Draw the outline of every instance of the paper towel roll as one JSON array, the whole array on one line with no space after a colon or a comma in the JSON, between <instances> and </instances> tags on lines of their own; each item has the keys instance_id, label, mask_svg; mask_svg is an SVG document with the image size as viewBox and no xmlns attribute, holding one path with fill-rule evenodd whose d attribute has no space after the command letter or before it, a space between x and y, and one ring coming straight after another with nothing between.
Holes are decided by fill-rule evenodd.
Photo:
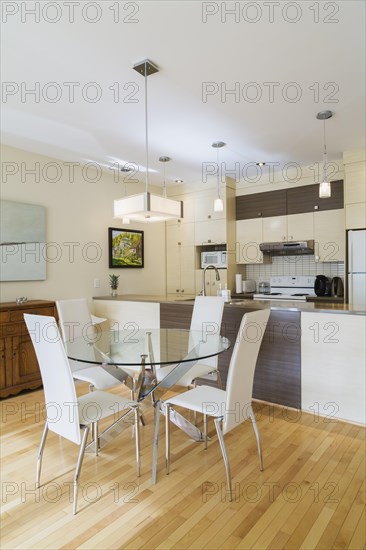
<instances>
[{"instance_id":1,"label":"paper towel roll","mask_svg":"<svg viewBox=\"0 0 366 550\"><path fill-rule=\"evenodd\" d=\"M236 284L236 293L242 293L242 275L240 274L236 274L235 278Z\"/></svg>"}]
</instances>

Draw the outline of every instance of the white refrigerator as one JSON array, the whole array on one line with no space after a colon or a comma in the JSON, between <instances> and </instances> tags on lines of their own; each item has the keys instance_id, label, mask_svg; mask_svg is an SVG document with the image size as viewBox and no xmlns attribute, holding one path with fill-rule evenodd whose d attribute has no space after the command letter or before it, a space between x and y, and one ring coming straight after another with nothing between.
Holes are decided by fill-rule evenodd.
<instances>
[{"instance_id":1,"label":"white refrigerator","mask_svg":"<svg viewBox=\"0 0 366 550\"><path fill-rule=\"evenodd\" d=\"M348 230L348 250L347 265L348 287L348 300L349 304L353 305L366 307L366 229L360 230Z\"/></svg>"}]
</instances>

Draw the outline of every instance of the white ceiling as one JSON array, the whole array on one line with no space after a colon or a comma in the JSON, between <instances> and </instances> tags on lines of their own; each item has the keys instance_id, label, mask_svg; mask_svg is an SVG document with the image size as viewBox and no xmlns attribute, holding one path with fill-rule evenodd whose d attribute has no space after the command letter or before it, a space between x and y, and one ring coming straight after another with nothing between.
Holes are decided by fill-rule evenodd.
<instances>
[{"instance_id":1,"label":"white ceiling","mask_svg":"<svg viewBox=\"0 0 366 550\"><path fill-rule=\"evenodd\" d=\"M161 70L148 78L150 182L162 182L162 165L158 161L158 156L167 155L173 159L165 168L168 183L179 177L189 184L202 180L202 162L215 162L216 154L211 142L222 140L228 145L220 151L220 161L225 162L228 170L237 161L241 166L261 160L268 162L310 164L322 160L323 123L316 119L317 111L331 109L335 115L326 123L329 160L340 158L343 151L365 147L365 7L364 1L313 2L219 2L175 1L117 2L105 1L75 3L74 22L70 23L70 8L61 2L40 2L48 11L40 13L40 22L35 22L35 16L24 12L35 2L17 2L19 12L7 16L2 35L2 80L19 87L19 92L3 97L2 142L17 147L65 160L95 161L107 167L116 162L130 161L145 167L144 78L133 70L133 65L149 57ZM202 89L208 81L224 91L234 88L237 82L242 93L237 103L231 93L222 99L219 92L202 101ZM41 91L40 99L37 103L31 95L21 97L20 90L34 87L38 81ZM96 82L103 95L95 104L82 97L81 89L91 98L96 89L87 85ZM63 95L58 102L49 101L56 88L47 85L54 81ZM232 14L225 17L224 8L240 7L239 22ZM64 82L76 82L74 103L69 101L69 89ZM99 17L99 21L92 23L83 19L82 10L87 5L86 18ZM218 13L203 19L204 9L219 9ZM115 102L112 88L118 81L120 100ZM269 82L275 83L273 101L269 96ZM120 9L119 22L113 22L117 3ZM134 102L127 102L128 94L135 90ZM261 95L256 103L251 100L257 92ZM289 101L297 92L299 101ZM270 22L270 4L274 22Z\"/></svg>"}]
</instances>

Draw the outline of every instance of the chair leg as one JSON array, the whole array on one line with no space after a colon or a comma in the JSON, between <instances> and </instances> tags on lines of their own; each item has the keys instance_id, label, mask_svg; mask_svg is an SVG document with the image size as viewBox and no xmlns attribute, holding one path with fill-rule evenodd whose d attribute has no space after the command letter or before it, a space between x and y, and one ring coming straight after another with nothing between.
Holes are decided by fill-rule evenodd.
<instances>
[{"instance_id":1,"label":"chair leg","mask_svg":"<svg viewBox=\"0 0 366 550\"><path fill-rule=\"evenodd\" d=\"M166 436L166 474L168 475L170 472L170 406L169 404L165 404L166 409L165 413L166 431L165 430Z\"/></svg>"},{"instance_id":2,"label":"chair leg","mask_svg":"<svg viewBox=\"0 0 366 550\"><path fill-rule=\"evenodd\" d=\"M80 473L84 455L89 431L89 426L83 426L84 432L81 444L77 463L75 472L74 481L74 489L73 512L74 516L77 512L77 508L78 486L78 480Z\"/></svg>"},{"instance_id":3,"label":"chair leg","mask_svg":"<svg viewBox=\"0 0 366 550\"><path fill-rule=\"evenodd\" d=\"M40 479L41 469L43 454L44 449L48 432L48 425L46 421L44 427L44 428L40 444L37 461L36 478L36 488L40 488Z\"/></svg>"},{"instance_id":4,"label":"chair leg","mask_svg":"<svg viewBox=\"0 0 366 550\"><path fill-rule=\"evenodd\" d=\"M218 418L214 420L217 433L225 465L227 482L228 487L229 491L229 500L231 503L232 499L232 488L230 470L228 458L224 442L224 439L222 431L220 425L220 418Z\"/></svg>"},{"instance_id":5,"label":"chair leg","mask_svg":"<svg viewBox=\"0 0 366 550\"><path fill-rule=\"evenodd\" d=\"M94 440L95 456L98 456L99 444L99 435L98 422L94 422L93 424L92 422L92 428L94 435Z\"/></svg>"},{"instance_id":6,"label":"chair leg","mask_svg":"<svg viewBox=\"0 0 366 550\"><path fill-rule=\"evenodd\" d=\"M139 413L139 418L142 426L145 426L146 424L146 422L143 414L141 410ZM130 396L132 401L136 400L135 399L135 393L134 389L131 389L130 392ZM132 437L133 435L134 429L133 431L132 429Z\"/></svg>"},{"instance_id":7,"label":"chair leg","mask_svg":"<svg viewBox=\"0 0 366 550\"><path fill-rule=\"evenodd\" d=\"M203 414L204 433L205 450L207 450L207 415L205 414Z\"/></svg>"},{"instance_id":8,"label":"chair leg","mask_svg":"<svg viewBox=\"0 0 366 550\"><path fill-rule=\"evenodd\" d=\"M254 414L252 407L250 405L250 409L249 414L251 420L255 435L257 443L258 452L260 467L260 471L263 471L263 466L262 451L260 437L259 432Z\"/></svg>"},{"instance_id":9,"label":"chair leg","mask_svg":"<svg viewBox=\"0 0 366 550\"><path fill-rule=\"evenodd\" d=\"M141 470L140 461L140 431L139 427L140 417L139 407L137 406L136 406L134 411L135 423L135 428L136 450L136 455L137 473L137 477L140 477L140 468Z\"/></svg>"}]
</instances>

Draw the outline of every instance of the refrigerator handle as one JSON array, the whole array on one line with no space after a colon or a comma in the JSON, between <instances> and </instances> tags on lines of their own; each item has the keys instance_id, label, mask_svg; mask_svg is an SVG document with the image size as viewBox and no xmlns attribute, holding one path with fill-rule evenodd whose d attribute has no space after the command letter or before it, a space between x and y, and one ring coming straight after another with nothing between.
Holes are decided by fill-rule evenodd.
<instances>
[{"instance_id":1,"label":"refrigerator handle","mask_svg":"<svg viewBox=\"0 0 366 550\"><path fill-rule=\"evenodd\" d=\"M349 230L348 235L348 269L347 267L348 275L348 303L351 304L353 303L353 273L352 275L353 267L353 232Z\"/></svg>"}]
</instances>

